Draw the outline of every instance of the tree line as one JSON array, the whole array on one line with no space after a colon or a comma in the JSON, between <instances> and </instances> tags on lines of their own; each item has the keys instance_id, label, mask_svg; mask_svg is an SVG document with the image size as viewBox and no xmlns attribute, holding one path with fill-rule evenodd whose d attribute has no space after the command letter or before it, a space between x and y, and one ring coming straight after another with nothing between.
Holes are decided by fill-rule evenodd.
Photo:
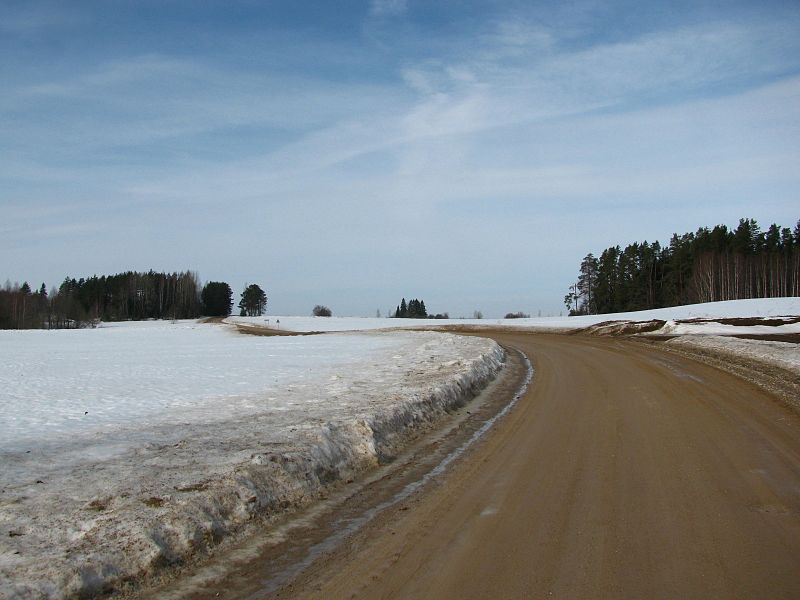
<instances>
[{"instance_id":1,"label":"tree line","mask_svg":"<svg viewBox=\"0 0 800 600\"><path fill-rule=\"evenodd\" d=\"M202 289L197 274L191 271L165 273L152 271L146 273L133 271L112 275L77 279L66 277L58 288L52 287L49 294L44 283L37 291L32 291L28 283L13 286L8 281L0 291L0 329L59 328L81 327L101 321L113 321L159 319L188 319L203 316L227 316L231 313L232 291L226 282L209 282ZM238 307L242 315L260 316L266 308L267 297L258 285L247 286Z\"/></svg>"},{"instance_id":2,"label":"tree line","mask_svg":"<svg viewBox=\"0 0 800 600\"><path fill-rule=\"evenodd\" d=\"M393 314L390 312L389 316L396 318L436 319L449 319L449 314L446 312L442 313L430 314L427 311L424 300L414 299L407 301L403 297L400 304L396 308ZM378 311L376 316L380 317L380 311Z\"/></svg>"},{"instance_id":3,"label":"tree line","mask_svg":"<svg viewBox=\"0 0 800 600\"><path fill-rule=\"evenodd\" d=\"M428 318L428 313L423 300L413 299L407 303L404 297L401 302L397 307L394 316L396 318Z\"/></svg>"},{"instance_id":4,"label":"tree line","mask_svg":"<svg viewBox=\"0 0 800 600\"><path fill-rule=\"evenodd\" d=\"M739 299L800 296L800 220L793 229L772 224L763 232L755 219L740 219L737 228L730 229L725 225L699 228L695 233L673 234L668 245L663 247L659 242L636 242L622 249L619 245L605 249L597 259L591 252L581 261L577 282L571 286L563 301L572 314L598 314L642 310L688 304Z\"/></svg>"}]
</instances>

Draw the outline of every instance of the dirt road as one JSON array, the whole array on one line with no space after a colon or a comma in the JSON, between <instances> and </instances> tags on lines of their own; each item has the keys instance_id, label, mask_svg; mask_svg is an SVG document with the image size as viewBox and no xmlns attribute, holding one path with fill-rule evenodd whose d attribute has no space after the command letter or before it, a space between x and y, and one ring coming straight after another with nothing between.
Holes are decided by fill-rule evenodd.
<instances>
[{"instance_id":1,"label":"dirt road","mask_svg":"<svg viewBox=\"0 0 800 600\"><path fill-rule=\"evenodd\" d=\"M383 513L334 554L319 561L276 597L290 598L800 598L800 419L755 387L718 370L626 341L542 335L498 334L499 342L521 349L532 359L536 372L533 385L514 410L434 487Z\"/></svg>"}]
</instances>

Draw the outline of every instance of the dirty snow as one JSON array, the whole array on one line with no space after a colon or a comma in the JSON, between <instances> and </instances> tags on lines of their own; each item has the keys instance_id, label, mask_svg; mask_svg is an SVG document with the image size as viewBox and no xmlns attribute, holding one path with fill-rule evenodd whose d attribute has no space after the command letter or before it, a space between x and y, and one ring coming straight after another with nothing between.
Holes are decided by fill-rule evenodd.
<instances>
[{"instance_id":1,"label":"dirty snow","mask_svg":"<svg viewBox=\"0 0 800 600\"><path fill-rule=\"evenodd\" d=\"M796 344L776 341L744 339L726 336L710 335L686 335L667 341L668 345L672 346L711 350L724 354L729 353L782 368L792 372L800 374L800 345Z\"/></svg>"},{"instance_id":2,"label":"dirty snow","mask_svg":"<svg viewBox=\"0 0 800 600\"><path fill-rule=\"evenodd\" d=\"M800 334L800 322L793 323L789 322L781 325L736 325L720 323L711 319L698 322L667 321L664 326L653 333L668 335L698 335L721 336L748 335L758 335L762 336L775 335Z\"/></svg>"},{"instance_id":3,"label":"dirty snow","mask_svg":"<svg viewBox=\"0 0 800 600\"><path fill-rule=\"evenodd\" d=\"M276 514L311 502L331 483L343 479L394 455L408 433L430 426L440 415L461 405L500 369L504 353L493 341L426 332L347 334L295 337L240 336L224 326L159 322L104 327L96 330L0 332L0 597L60 597L98 592L108 585L204 550L258 514Z\"/></svg>"}]
</instances>

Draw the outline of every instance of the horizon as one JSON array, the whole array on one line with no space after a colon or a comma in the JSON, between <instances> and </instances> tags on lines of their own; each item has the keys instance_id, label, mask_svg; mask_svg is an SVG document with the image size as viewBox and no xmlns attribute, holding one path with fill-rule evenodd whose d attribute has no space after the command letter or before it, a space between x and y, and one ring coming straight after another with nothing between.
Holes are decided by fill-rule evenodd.
<instances>
[{"instance_id":1,"label":"horizon","mask_svg":"<svg viewBox=\"0 0 800 600\"><path fill-rule=\"evenodd\" d=\"M0 7L0 71L6 84L0 92L0 181L2 280L55 287L65 278L139 271L197 271L202 281L228 281L237 299L246 283L258 283L269 296L268 313L305 316L317 303L331 307L335 315L374 316L413 296L425 301L429 311L468 317L477 309L490 319L515 311L544 316L566 312L562 300L584 256L618 244L669 239L670 235L754 217L760 225L796 226L800 178L800 6L791 2L675 3L615 3L441 2L433 6L405 0L375 0L340 4L276 2L266 6L250 3L122 2L111 12L100 2L9 2Z\"/></svg>"}]
</instances>

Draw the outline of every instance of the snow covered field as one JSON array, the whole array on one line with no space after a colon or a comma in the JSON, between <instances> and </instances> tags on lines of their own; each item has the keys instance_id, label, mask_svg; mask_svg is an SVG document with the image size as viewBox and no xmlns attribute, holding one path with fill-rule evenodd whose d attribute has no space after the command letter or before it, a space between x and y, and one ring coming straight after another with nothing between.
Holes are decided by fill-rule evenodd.
<instances>
[{"instance_id":1,"label":"snow covered field","mask_svg":"<svg viewBox=\"0 0 800 600\"><path fill-rule=\"evenodd\" d=\"M293 405L292 400L277 393L289 389L302 390L309 380L327 379L331 373L355 369L370 356L387 357L396 352L399 340L384 336L326 336L271 338L241 335L231 329L185 321L174 324L165 321L107 324L96 330L0 331L0 450L23 450L47 442L54 445L78 437L106 436L114 432L117 446L124 447L129 434L119 435L130 424L137 430L159 424L208 422L260 412L267 403L274 409Z\"/></svg>"},{"instance_id":2,"label":"snow covered field","mask_svg":"<svg viewBox=\"0 0 800 600\"><path fill-rule=\"evenodd\" d=\"M442 414L459 406L501 369L504 352L491 340L425 332L343 334L295 337L246 337L223 325L157 322L108 325L91 331L0 331L0 597L57 597L100 590L104 585L189 555L223 537L256 514L273 514L311 501L331 482L350 477L396 451L408 432L427 427Z\"/></svg>"},{"instance_id":3,"label":"snow covered field","mask_svg":"<svg viewBox=\"0 0 800 600\"><path fill-rule=\"evenodd\" d=\"M383 318L335 317L309 317L275 316L255 318L232 317L227 320L289 331L346 331L403 328L426 328L444 326L495 326L551 330L569 330L580 329L608 321L645 321L657 319L667 321L699 319L751 317L800 316L800 297L727 301L690 305L634 312L568 317L546 317L522 319L464 319L430 320ZM795 327L790 331L800 333L800 327Z\"/></svg>"}]
</instances>

